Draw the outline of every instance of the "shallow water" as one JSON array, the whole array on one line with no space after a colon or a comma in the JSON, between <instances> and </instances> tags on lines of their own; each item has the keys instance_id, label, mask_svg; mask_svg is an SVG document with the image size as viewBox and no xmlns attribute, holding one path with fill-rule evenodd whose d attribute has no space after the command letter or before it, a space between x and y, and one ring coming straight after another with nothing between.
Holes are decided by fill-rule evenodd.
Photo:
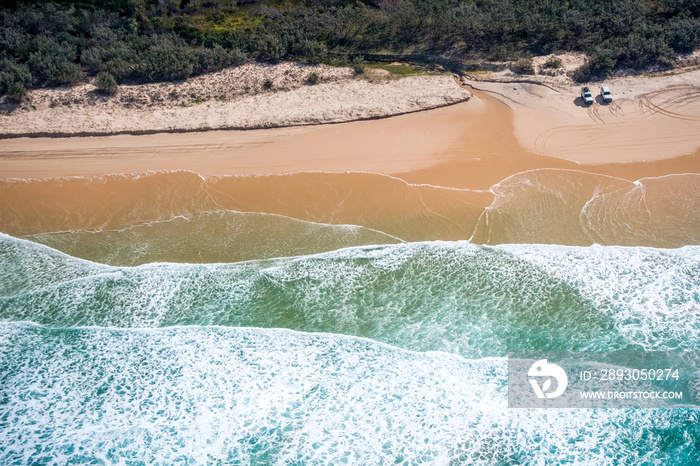
<instances>
[{"instance_id":1,"label":"shallow water","mask_svg":"<svg viewBox=\"0 0 700 466\"><path fill-rule=\"evenodd\" d=\"M590 244L665 247L700 244L700 175L694 173L642 179L636 182L574 170L542 169L515 174L486 190L457 189L409 183L394 177L367 173L304 173L250 177L228 176L207 178L185 171L30 180L0 180L0 225L3 232L56 247L74 256L117 265L130 265L155 261L188 262L228 262L258 258L321 252L343 247L404 241L461 240L487 244L518 243L543 243L586 246Z\"/></svg>"}]
</instances>

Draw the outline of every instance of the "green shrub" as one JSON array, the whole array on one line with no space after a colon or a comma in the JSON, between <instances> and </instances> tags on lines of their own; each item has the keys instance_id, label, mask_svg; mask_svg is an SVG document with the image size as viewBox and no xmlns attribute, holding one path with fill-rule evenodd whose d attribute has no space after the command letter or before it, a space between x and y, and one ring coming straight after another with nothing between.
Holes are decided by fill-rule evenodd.
<instances>
[{"instance_id":1,"label":"green shrub","mask_svg":"<svg viewBox=\"0 0 700 466\"><path fill-rule=\"evenodd\" d=\"M287 53L287 48L280 37L274 35L268 34L258 40L254 47L258 52L258 59L265 61L277 61L283 58Z\"/></svg>"},{"instance_id":2,"label":"green shrub","mask_svg":"<svg viewBox=\"0 0 700 466\"><path fill-rule=\"evenodd\" d=\"M530 58L523 58L510 65L510 69L515 72L521 74L534 74L535 70L534 69L533 60Z\"/></svg>"},{"instance_id":3,"label":"green shrub","mask_svg":"<svg viewBox=\"0 0 700 466\"><path fill-rule=\"evenodd\" d=\"M354 72L359 75L363 73L366 65L366 63L362 57L361 56L358 56L354 57L351 63L351 67L352 67Z\"/></svg>"},{"instance_id":4,"label":"green shrub","mask_svg":"<svg viewBox=\"0 0 700 466\"><path fill-rule=\"evenodd\" d=\"M656 64L661 57L673 58L674 53L667 43L662 40L658 35L652 34L647 30L644 34L633 34L623 37L617 37L606 42L604 47L610 50L609 54L616 64L616 65L641 69Z\"/></svg>"},{"instance_id":5,"label":"green shrub","mask_svg":"<svg viewBox=\"0 0 700 466\"><path fill-rule=\"evenodd\" d=\"M25 97L27 93L27 89L23 83L19 82L13 82L8 86L7 93L9 97L17 102L21 102Z\"/></svg>"},{"instance_id":6,"label":"green shrub","mask_svg":"<svg viewBox=\"0 0 700 466\"><path fill-rule=\"evenodd\" d=\"M114 95L118 90L118 86L116 81L114 77L110 73L104 72L100 72L97 76L95 81L95 85L97 89L107 94Z\"/></svg>"},{"instance_id":7,"label":"green shrub","mask_svg":"<svg viewBox=\"0 0 700 466\"><path fill-rule=\"evenodd\" d=\"M700 46L700 21L685 18L671 24L666 28L665 33L669 45L676 53L690 53Z\"/></svg>"},{"instance_id":8,"label":"green shrub","mask_svg":"<svg viewBox=\"0 0 700 466\"><path fill-rule=\"evenodd\" d=\"M316 0L285 2L270 2L258 0L228 1L213 13L216 2L201 0L98 0L43 2L27 0L14 9L0 8L0 57L28 67L32 84L49 85L78 83L85 74L109 73L119 82L128 79L148 82L185 79L189 76L245 63L248 58L272 61L294 59L315 63L348 64L348 57L360 57L372 54L424 54L425 58L449 54L456 60L480 60L514 61L533 54L540 55L560 50L587 52L591 60L575 74L581 79L610 73L616 67L643 68L654 65L668 66L676 54L693 52L700 47L700 2L696 0L579 0L566 2L530 2L510 0ZM14 79L3 78L4 93ZM530 73L530 66L517 66L519 72ZM358 74L365 64L351 64ZM544 67L556 67L554 60ZM30 84L19 80L28 89Z\"/></svg>"},{"instance_id":9,"label":"green shrub","mask_svg":"<svg viewBox=\"0 0 700 466\"><path fill-rule=\"evenodd\" d=\"M235 48L231 50L231 65L235 66L239 66L242 65L247 62L248 58L244 52L238 48Z\"/></svg>"},{"instance_id":10,"label":"green shrub","mask_svg":"<svg viewBox=\"0 0 700 466\"><path fill-rule=\"evenodd\" d=\"M572 79L576 82L580 83L584 83L590 81L592 77L589 66L583 65L574 71L572 75Z\"/></svg>"},{"instance_id":11,"label":"green shrub","mask_svg":"<svg viewBox=\"0 0 700 466\"><path fill-rule=\"evenodd\" d=\"M228 50L218 44L215 44L211 47L201 47L196 50L197 61L194 68L194 74L218 71L230 66L237 66L241 65L247 61L247 56L240 49L236 48Z\"/></svg>"},{"instance_id":12,"label":"green shrub","mask_svg":"<svg viewBox=\"0 0 700 466\"><path fill-rule=\"evenodd\" d=\"M604 50L597 50L589 58L586 65L590 70L591 74L602 78L607 77L614 69L616 65L616 61L611 52Z\"/></svg>"},{"instance_id":13,"label":"green shrub","mask_svg":"<svg viewBox=\"0 0 700 466\"><path fill-rule=\"evenodd\" d=\"M314 85L320 82L320 78L318 74L316 72L312 72L307 76L306 80L308 84Z\"/></svg>"},{"instance_id":14,"label":"green shrub","mask_svg":"<svg viewBox=\"0 0 700 466\"><path fill-rule=\"evenodd\" d=\"M300 43L299 47L296 48L295 55L298 59L314 64L326 62L328 58L328 51L326 45L320 42L313 40L305 40Z\"/></svg>"},{"instance_id":15,"label":"green shrub","mask_svg":"<svg viewBox=\"0 0 700 466\"><path fill-rule=\"evenodd\" d=\"M33 44L35 51L30 54L27 64L33 75L39 82L51 85L73 85L83 80L84 74L82 69L75 61L77 54L75 46L66 42L59 43L52 39L41 36Z\"/></svg>"},{"instance_id":16,"label":"green shrub","mask_svg":"<svg viewBox=\"0 0 700 466\"><path fill-rule=\"evenodd\" d=\"M137 76L146 81L176 81L188 79L193 73L197 59L195 52L189 47L172 37L162 37L156 36L152 39L152 44L139 54L140 60L140 72Z\"/></svg>"},{"instance_id":17,"label":"green shrub","mask_svg":"<svg viewBox=\"0 0 700 466\"><path fill-rule=\"evenodd\" d=\"M0 94L9 93L10 86L14 84L19 84L26 90L31 84L32 77L26 65L16 63L12 60L8 58L2 58L0 61Z\"/></svg>"},{"instance_id":18,"label":"green shrub","mask_svg":"<svg viewBox=\"0 0 700 466\"><path fill-rule=\"evenodd\" d=\"M136 53L127 43L121 42L112 45L105 49L91 48L84 51L81 56L81 63L90 73L108 72L118 80L128 78L134 71L137 67L133 60L135 59Z\"/></svg>"},{"instance_id":19,"label":"green shrub","mask_svg":"<svg viewBox=\"0 0 700 466\"><path fill-rule=\"evenodd\" d=\"M512 60L518 57L514 49L511 45L496 43L495 45L491 46L487 56L488 59L494 61L503 61Z\"/></svg>"},{"instance_id":20,"label":"green shrub","mask_svg":"<svg viewBox=\"0 0 700 466\"><path fill-rule=\"evenodd\" d=\"M674 68L675 68L676 64L675 64L674 60L667 57L660 57L657 63L660 68L666 70L670 70Z\"/></svg>"},{"instance_id":21,"label":"green shrub","mask_svg":"<svg viewBox=\"0 0 700 466\"><path fill-rule=\"evenodd\" d=\"M201 47L196 51L197 61L193 71L197 74L218 71L231 65L233 61L232 53L216 43L212 48L205 47Z\"/></svg>"},{"instance_id":22,"label":"green shrub","mask_svg":"<svg viewBox=\"0 0 700 466\"><path fill-rule=\"evenodd\" d=\"M604 79L614 70L616 63L610 51L602 49L597 49L590 54L585 64L574 72L573 79L578 82L587 82L593 79Z\"/></svg>"},{"instance_id":23,"label":"green shrub","mask_svg":"<svg viewBox=\"0 0 700 466\"><path fill-rule=\"evenodd\" d=\"M559 57L553 56L552 56L547 59L543 65L543 69L544 68L558 69L562 67L562 61Z\"/></svg>"}]
</instances>

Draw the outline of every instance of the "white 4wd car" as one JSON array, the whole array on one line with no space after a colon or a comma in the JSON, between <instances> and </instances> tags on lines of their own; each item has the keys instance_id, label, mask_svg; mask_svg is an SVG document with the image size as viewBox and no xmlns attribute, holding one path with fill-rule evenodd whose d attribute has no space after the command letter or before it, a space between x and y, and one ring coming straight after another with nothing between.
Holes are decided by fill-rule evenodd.
<instances>
[{"instance_id":1,"label":"white 4wd car","mask_svg":"<svg viewBox=\"0 0 700 466\"><path fill-rule=\"evenodd\" d=\"M609 88L606 86L602 86L601 89L601 95L604 101L604 102L608 103L612 102L613 98Z\"/></svg>"},{"instance_id":2,"label":"white 4wd car","mask_svg":"<svg viewBox=\"0 0 700 466\"><path fill-rule=\"evenodd\" d=\"M583 87L581 92L581 96L586 105L592 105L594 102L590 89L587 87Z\"/></svg>"}]
</instances>

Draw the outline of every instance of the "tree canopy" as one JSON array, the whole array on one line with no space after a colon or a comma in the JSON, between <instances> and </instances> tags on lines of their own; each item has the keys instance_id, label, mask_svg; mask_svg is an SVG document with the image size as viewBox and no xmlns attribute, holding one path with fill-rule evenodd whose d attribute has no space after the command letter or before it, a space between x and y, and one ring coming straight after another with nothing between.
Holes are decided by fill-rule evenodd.
<instances>
[{"instance_id":1,"label":"tree canopy","mask_svg":"<svg viewBox=\"0 0 700 466\"><path fill-rule=\"evenodd\" d=\"M593 76L603 77L620 67L639 69L654 65L670 67L676 54L694 52L700 45L700 0L302 0L298 1L214 0L87 0L50 3L26 1L0 8L0 94L21 87L67 85L82 81L87 76L108 73L119 83L181 80L193 75L210 72L253 59L266 61L296 60L314 63L349 64L355 58L377 53L420 54L468 60L515 60L535 55L566 51L585 51L590 60L577 76L583 80Z\"/></svg>"}]
</instances>

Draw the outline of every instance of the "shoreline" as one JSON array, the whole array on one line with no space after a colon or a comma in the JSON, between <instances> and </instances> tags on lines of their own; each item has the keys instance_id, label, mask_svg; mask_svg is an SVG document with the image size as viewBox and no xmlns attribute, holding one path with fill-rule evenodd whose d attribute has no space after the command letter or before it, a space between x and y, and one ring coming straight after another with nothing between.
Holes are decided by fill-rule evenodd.
<instances>
[{"instance_id":1,"label":"shoreline","mask_svg":"<svg viewBox=\"0 0 700 466\"><path fill-rule=\"evenodd\" d=\"M70 138L8 139L0 147L0 222L6 234L29 235L57 231L123 228L176 217L191 218L208 211L273 214L306 222L364 227L405 241L466 240L481 244L544 243L577 245L604 244L669 247L698 243L697 224L700 151L680 157L665 156L647 161L614 160L588 164L528 151L517 137L518 120L525 112L518 105L510 108L487 93L475 90L469 102L388 118L329 125L301 126L260 130ZM240 239L242 245L266 235L267 226L253 222ZM216 232L230 224L213 222ZM621 219L620 225L608 223L610 217ZM634 128L635 120L625 123Z\"/></svg>"},{"instance_id":2,"label":"shoreline","mask_svg":"<svg viewBox=\"0 0 700 466\"><path fill-rule=\"evenodd\" d=\"M63 235L64 246L79 249L85 236L94 236L96 247L103 243L97 232L121 238L133 229L162 225L161 233L168 234L170 222L178 219L176 228L190 235L204 227L224 238L237 231L240 244L256 243L269 227L266 214L288 222L345 227L362 227L366 233L395 241L467 241L479 244L554 244L578 246L607 245L673 248L698 242L697 214L700 203L694 194L700 186L700 174L674 174L630 180L571 169L551 168L525 171L506 177L485 191L412 184L403 179L374 173L339 173L303 172L291 174L240 176L208 176L186 171L135 173L98 176L0 180L0 216L3 233L42 242L42 235ZM204 220L203 216L224 216L228 218ZM620 222L609 223L611 212ZM253 215L252 223L245 220L245 214ZM375 239L365 238L371 245Z\"/></svg>"}]
</instances>

